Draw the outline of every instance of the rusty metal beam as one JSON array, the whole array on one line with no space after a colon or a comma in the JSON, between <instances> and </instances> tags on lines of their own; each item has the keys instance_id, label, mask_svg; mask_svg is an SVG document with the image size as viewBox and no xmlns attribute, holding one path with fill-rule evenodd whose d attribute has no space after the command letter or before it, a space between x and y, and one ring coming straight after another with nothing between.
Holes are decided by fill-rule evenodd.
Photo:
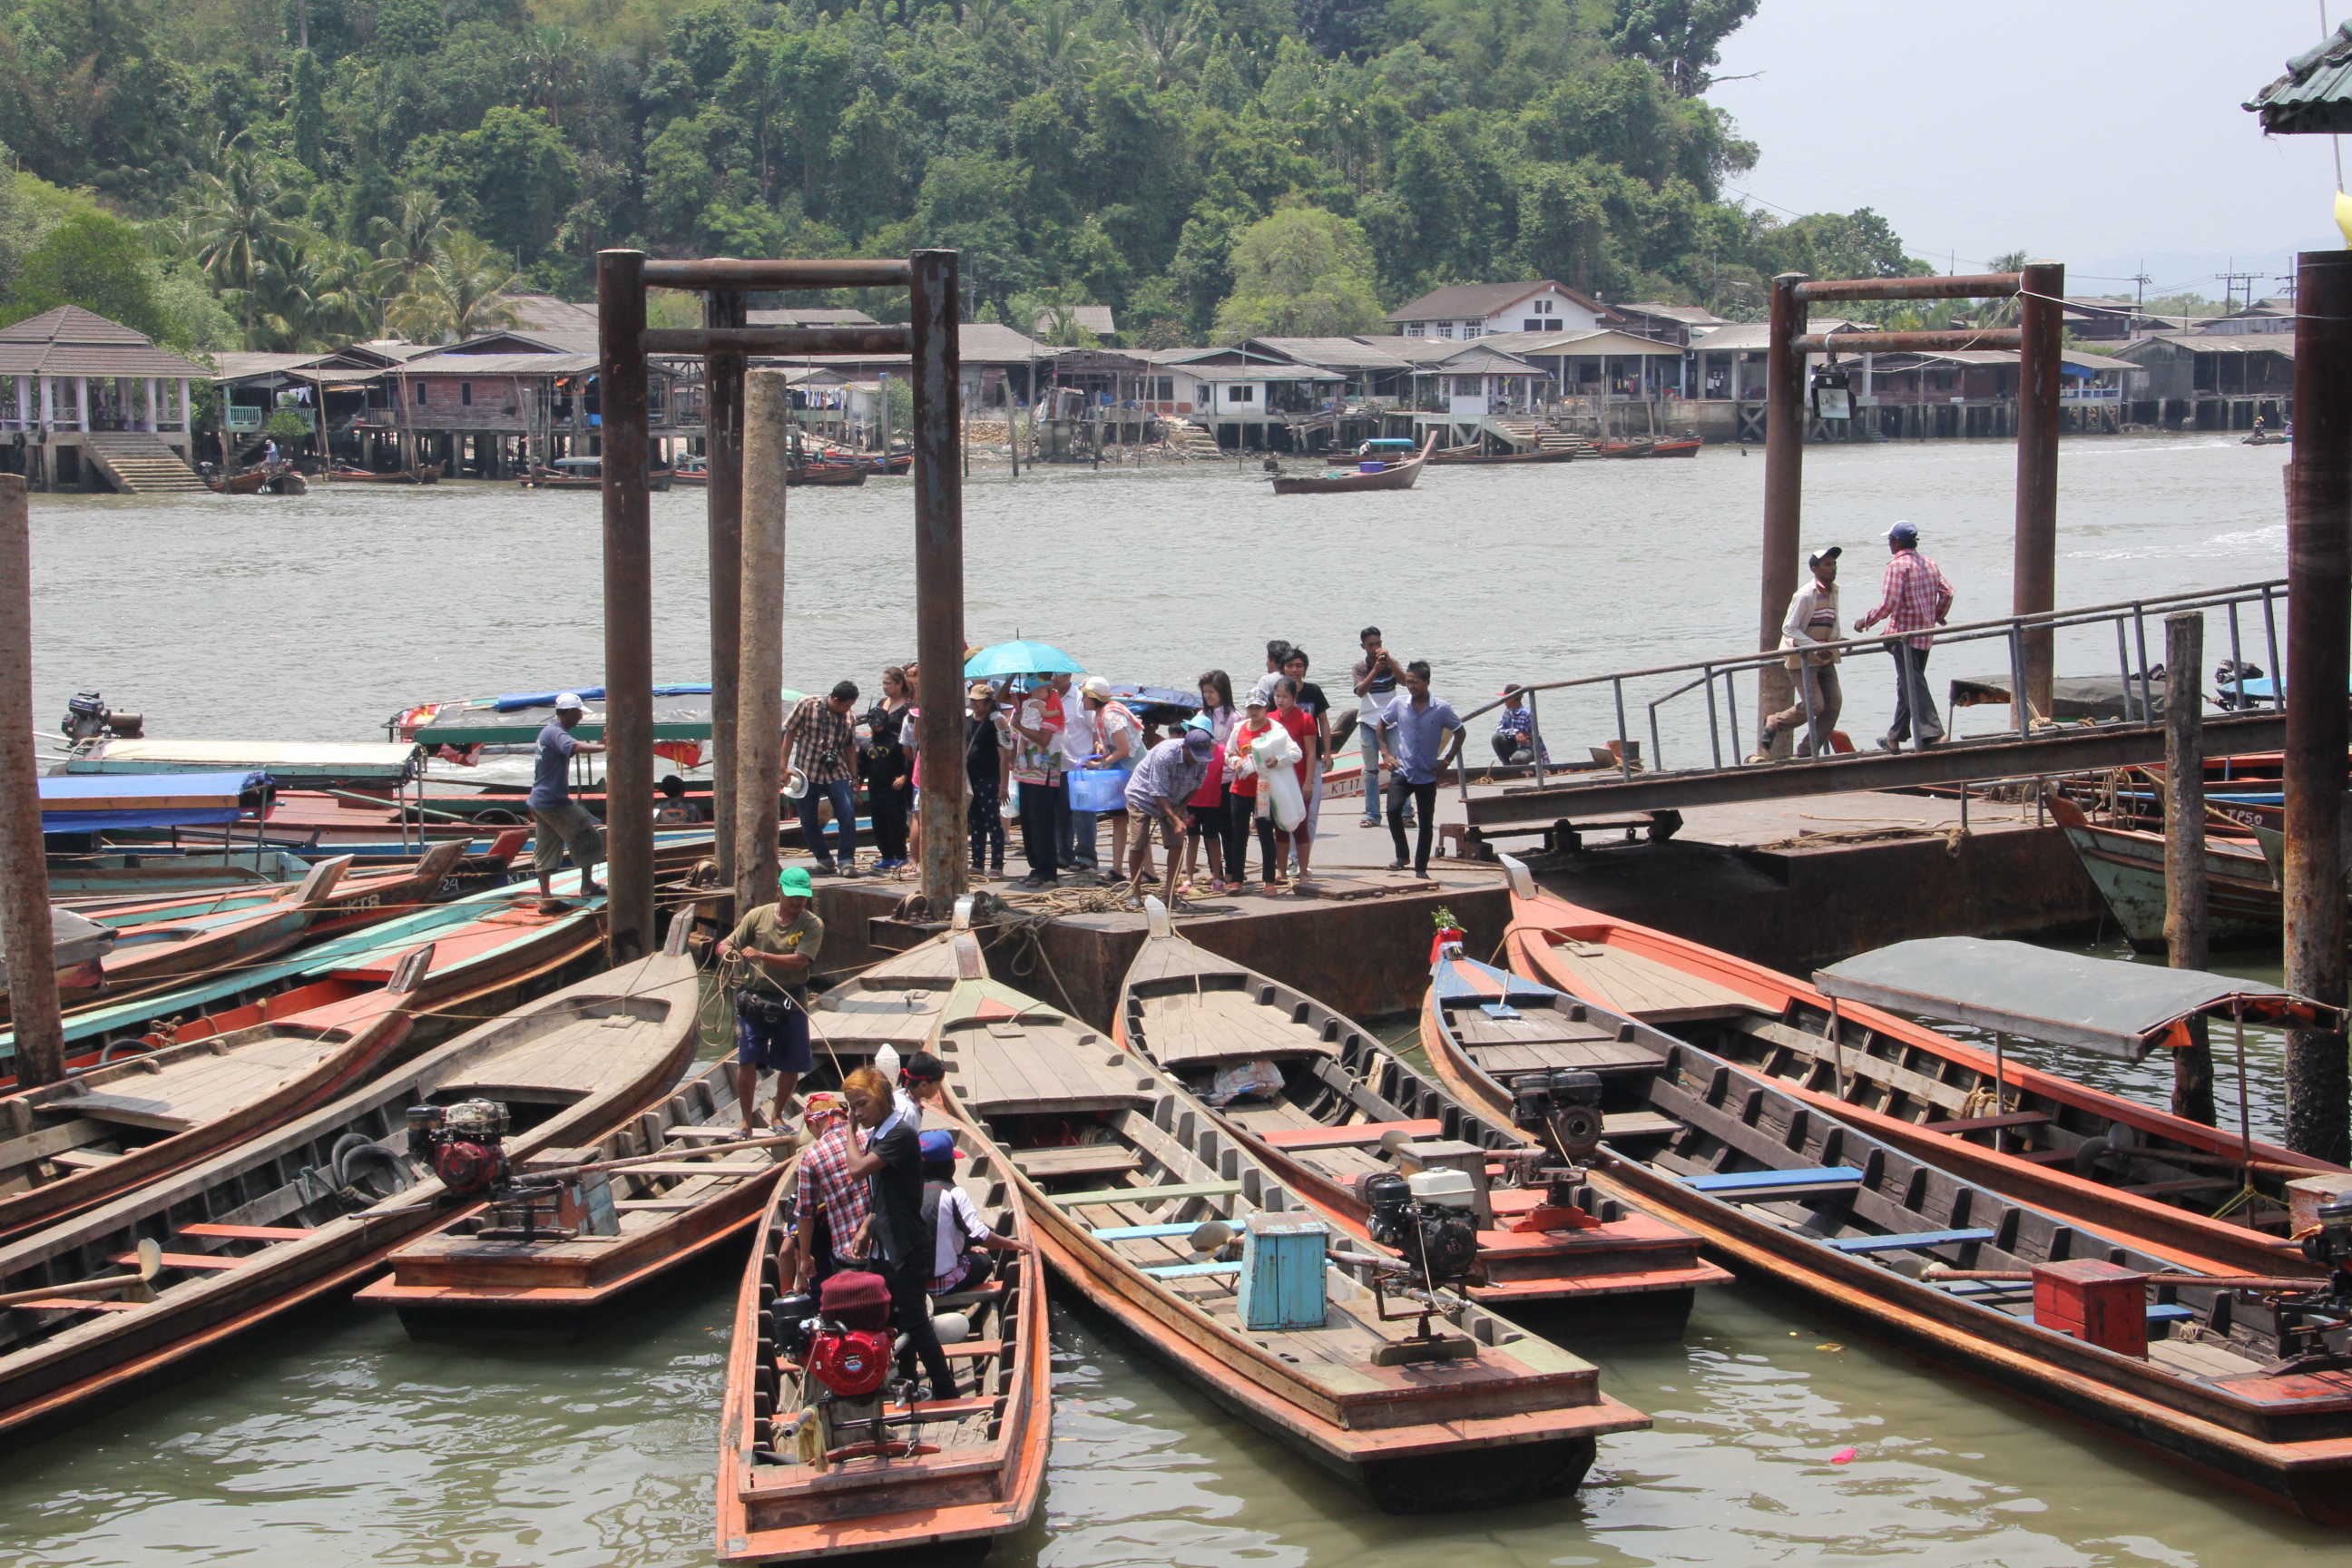
<instances>
[{"instance_id":1,"label":"rusty metal beam","mask_svg":"<svg viewBox=\"0 0 2352 1568\"><path fill-rule=\"evenodd\" d=\"M60 1081L65 1076L63 1035L57 974L50 960L53 940L34 739L28 507L26 479L17 475L0 475L0 945L7 955L7 991L15 1033L15 1068L18 1089Z\"/></svg>"},{"instance_id":2,"label":"rusty metal beam","mask_svg":"<svg viewBox=\"0 0 2352 1568\"><path fill-rule=\"evenodd\" d=\"M606 249L598 255L604 550L607 882L606 940L608 960L617 966L657 951L654 912L651 599L648 475L650 442L645 356L639 345L645 321L644 254L632 249Z\"/></svg>"},{"instance_id":3,"label":"rusty metal beam","mask_svg":"<svg viewBox=\"0 0 2352 1568\"><path fill-rule=\"evenodd\" d=\"M803 328L753 327L646 330L639 332L640 346L644 353L707 356L714 352L776 356L896 355L912 353L912 334L905 326L844 326Z\"/></svg>"},{"instance_id":4,"label":"rusty metal beam","mask_svg":"<svg viewBox=\"0 0 2352 1568\"><path fill-rule=\"evenodd\" d=\"M1990 328L1889 331L1842 331L1806 335L1797 338L1790 347L1799 354L1883 353L1923 353L1982 350L2016 350L2021 345L2020 330Z\"/></svg>"},{"instance_id":5,"label":"rusty metal beam","mask_svg":"<svg viewBox=\"0 0 2352 1568\"><path fill-rule=\"evenodd\" d=\"M2018 294L2023 275L2017 273L1915 278L1892 278L1813 281L1799 284L1798 298L1802 302L1921 300L1952 298L2004 298Z\"/></svg>"},{"instance_id":6,"label":"rusty metal beam","mask_svg":"<svg viewBox=\"0 0 2352 1568\"><path fill-rule=\"evenodd\" d=\"M2035 261L2025 267L2021 311L2013 559L2013 615L2036 615L2054 608L2059 443L2064 268L2057 263ZM2053 638L2047 627L2024 630L2021 637L2024 696L2032 710L2048 718L2053 711Z\"/></svg>"},{"instance_id":7,"label":"rusty metal beam","mask_svg":"<svg viewBox=\"0 0 2352 1568\"><path fill-rule=\"evenodd\" d=\"M730 349L706 356L706 447L711 700L714 849L722 886L734 884L733 800L735 785L743 490L744 355ZM715 290L705 298L705 328L722 330L743 327L747 315L745 296L739 290Z\"/></svg>"},{"instance_id":8,"label":"rusty metal beam","mask_svg":"<svg viewBox=\"0 0 2352 1568\"><path fill-rule=\"evenodd\" d=\"M2285 984L2300 994L2338 1007L2347 1002L2345 880L2340 844L2347 741L2347 643L2352 641L2352 251L2305 252L2299 257L2294 370L2295 439L2288 473L2289 615L2285 677L2289 702L2283 774L2285 838L2284 886ZM2348 1083L2345 1035L2293 1029L2287 1034L2285 1143L2296 1151L2342 1164L2352 1143L2352 1083Z\"/></svg>"},{"instance_id":9,"label":"rusty metal beam","mask_svg":"<svg viewBox=\"0 0 2352 1568\"><path fill-rule=\"evenodd\" d=\"M966 887L967 782L964 768L964 593L960 425L959 278L957 251L928 248L915 252L909 261L911 334L913 341L915 537L919 668L917 695L922 714L918 740L925 780L920 801L921 889L934 919L945 913Z\"/></svg>"},{"instance_id":10,"label":"rusty metal beam","mask_svg":"<svg viewBox=\"0 0 2352 1568\"><path fill-rule=\"evenodd\" d=\"M1760 651L1776 648L1788 605L1796 589L1800 569L1803 450L1806 419L1803 355L1794 346L1805 331L1807 311L1799 291L1803 275L1787 272L1772 279L1769 306L1769 339L1765 374L1767 411L1765 496L1760 568ZM1767 716L1789 707L1791 688L1788 674L1776 663L1759 669L1759 731Z\"/></svg>"},{"instance_id":11,"label":"rusty metal beam","mask_svg":"<svg viewBox=\"0 0 2352 1568\"><path fill-rule=\"evenodd\" d=\"M2102 728L2084 727L2048 732L2032 741L1949 742L1927 752L1860 753L1780 764L1635 775L1628 781L1608 773L1595 783L1475 796L1465 803L1466 820L1476 826L1582 818L1621 813L2055 774L2162 761L2167 732L2159 727ZM2285 742L2286 719L2273 711L2211 718L2204 725L2210 755L2276 749ZM2335 788L2342 790L2342 748L2338 746Z\"/></svg>"},{"instance_id":12,"label":"rusty metal beam","mask_svg":"<svg viewBox=\"0 0 2352 1568\"><path fill-rule=\"evenodd\" d=\"M909 282L909 264L900 259L751 260L711 258L692 260L648 261L644 265L644 285L679 289L744 289L785 290L898 286Z\"/></svg>"}]
</instances>

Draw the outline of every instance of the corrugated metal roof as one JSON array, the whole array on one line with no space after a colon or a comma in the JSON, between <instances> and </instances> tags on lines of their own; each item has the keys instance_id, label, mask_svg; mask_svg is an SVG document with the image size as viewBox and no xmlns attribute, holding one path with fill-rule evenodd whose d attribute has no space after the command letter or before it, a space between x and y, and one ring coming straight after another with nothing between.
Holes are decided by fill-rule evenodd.
<instances>
[{"instance_id":1,"label":"corrugated metal roof","mask_svg":"<svg viewBox=\"0 0 2352 1568\"><path fill-rule=\"evenodd\" d=\"M2294 335L2286 333L2234 334L2214 334L2187 331L2170 331L2147 334L2116 351L2117 355L2133 363L2132 354L2145 344L2163 343L2201 353L2273 353L2292 360L2294 356Z\"/></svg>"},{"instance_id":2,"label":"corrugated metal roof","mask_svg":"<svg viewBox=\"0 0 2352 1568\"><path fill-rule=\"evenodd\" d=\"M837 308L793 308L789 309L754 310L746 312L747 325L786 327L850 325L879 325L869 314L859 310Z\"/></svg>"},{"instance_id":3,"label":"corrugated metal roof","mask_svg":"<svg viewBox=\"0 0 2352 1568\"><path fill-rule=\"evenodd\" d=\"M1606 308L1574 289L1552 280L1539 279L1528 281L1454 285L1441 288L1389 313L1385 319L1393 322L1465 318L1481 319L1549 289L1555 289L1590 310L1605 314Z\"/></svg>"},{"instance_id":4,"label":"corrugated metal roof","mask_svg":"<svg viewBox=\"0 0 2352 1568\"><path fill-rule=\"evenodd\" d=\"M597 354L520 353L513 354L438 354L410 361L398 374L405 375L486 376L511 374L530 375L577 374L594 370L599 363Z\"/></svg>"},{"instance_id":5,"label":"corrugated metal roof","mask_svg":"<svg viewBox=\"0 0 2352 1568\"><path fill-rule=\"evenodd\" d=\"M1309 364L1275 364L1253 363L1241 365L1196 365L1186 367L1189 373L1206 382L1343 381L1343 375Z\"/></svg>"},{"instance_id":6,"label":"corrugated metal roof","mask_svg":"<svg viewBox=\"0 0 2352 1568\"><path fill-rule=\"evenodd\" d=\"M218 383L268 374L310 370L332 355L318 354L221 352L215 354L217 368L212 378Z\"/></svg>"},{"instance_id":7,"label":"corrugated metal roof","mask_svg":"<svg viewBox=\"0 0 2352 1568\"><path fill-rule=\"evenodd\" d=\"M1066 308L1074 324L1100 337L1115 335L1117 331L1112 308L1103 305L1089 304ZM1041 334L1049 331L1060 311L1057 308L1039 311L1034 324L1035 331Z\"/></svg>"},{"instance_id":8,"label":"corrugated metal roof","mask_svg":"<svg viewBox=\"0 0 2352 1568\"><path fill-rule=\"evenodd\" d=\"M1297 363L1330 368L1395 370L1410 368L1411 362L1355 337L1262 337L1249 340L1247 347L1282 355Z\"/></svg>"},{"instance_id":9,"label":"corrugated metal roof","mask_svg":"<svg viewBox=\"0 0 2352 1568\"><path fill-rule=\"evenodd\" d=\"M541 292L505 295L499 302L515 313L519 331L595 333L598 327L598 310L595 303L574 303Z\"/></svg>"},{"instance_id":10,"label":"corrugated metal roof","mask_svg":"<svg viewBox=\"0 0 2352 1568\"><path fill-rule=\"evenodd\" d=\"M1505 353L1520 355L1570 356L1680 357L1686 352L1682 346L1662 342L1611 329L1591 329L1571 332L1490 334L1474 342Z\"/></svg>"},{"instance_id":11,"label":"corrugated metal roof","mask_svg":"<svg viewBox=\"0 0 2352 1568\"><path fill-rule=\"evenodd\" d=\"M1769 322L1759 321L1731 324L1715 329L1695 340L1691 346L1694 352L1707 353L1766 350L1769 345ZM1876 330L1874 325L1847 319L1816 317L1809 321L1807 331L1811 333Z\"/></svg>"},{"instance_id":12,"label":"corrugated metal roof","mask_svg":"<svg viewBox=\"0 0 2352 1568\"><path fill-rule=\"evenodd\" d=\"M1621 313L1637 313L1693 326L1709 326L1720 324L1727 321L1700 307L1649 302L1614 304L1611 309Z\"/></svg>"},{"instance_id":13,"label":"corrugated metal roof","mask_svg":"<svg viewBox=\"0 0 2352 1568\"><path fill-rule=\"evenodd\" d=\"M1055 351L1011 327L995 322L969 322L960 324L958 331L960 362L987 364L1019 363L1051 356Z\"/></svg>"},{"instance_id":14,"label":"corrugated metal roof","mask_svg":"<svg viewBox=\"0 0 2352 1568\"><path fill-rule=\"evenodd\" d=\"M0 374L38 374L75 376L146 376L205 379L212 374L205 367L154 345L145 335L79 307L67 304L0 330Z\"/></svg>"},{"instance_id":15,"label":"corrugated metal roof","mask_svg":"<svg viewBox=\"0 0 2352 1568\"><path fill-rule=\"evenodd\" d=\"M2326 40L2285 62L2285 74L2263 88L2244 108L2258 114L2263 130L2273 135L2352 132L2352 21L2347 21Z\"/></svg>"}]
</instances>

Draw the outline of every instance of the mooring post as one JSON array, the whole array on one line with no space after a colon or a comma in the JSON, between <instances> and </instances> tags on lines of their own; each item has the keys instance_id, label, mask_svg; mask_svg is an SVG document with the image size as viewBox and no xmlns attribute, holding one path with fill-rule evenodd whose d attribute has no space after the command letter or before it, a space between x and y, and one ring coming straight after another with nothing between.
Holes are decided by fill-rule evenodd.
<instances>
[{"instance_id":1,"label":"mooring post","mask_svg":"<svg viewBox=\"0 0 2352 1568\"><path fill-rule=\"evenodd\" d=\"M733 800L735 781L740 623L743 487L743 414L745 355L723 351L706 354L706 451L709 561L712 805L714 850L722 885L734 884ZM713 290L704 298L704 324L713 330L747 325L746 297L738 290Z\"/></svg>"},{"instance_id":2,"label":"mooring post","mask_svg":"<svg viewBox=\"0 0 2352 1568\"><path fill-rule=\"evenodd\" d=\"M1805 435L1804 357L1791 347L1791 341L1805 332L1809 309L1795 291L1805 274L1788 273L1776 276L1771 282L1768 356L1765 369L1767 399L1765 503L1761 565L1760 652L1779 647L1780 628L1798 582L1801 549L1802 448ZM1755 721L1759 733L1766 718L1790 706L1789 674L1776 663L1759 670L1759 710Z\"/></svg>"},{"instance_id":3,"label":"mooring post","mask_svg":"<svg viewBox=\"0 0 2352 1568\"><path fill-rule=\"evenodd\" d=\"M39 800L33 709L28 502L25 477L0 474L0 948L5 950L15 1042L15 1071L18 1089L61 1081L64 1077L64 1047Z\"/></svg>"},{"instance_id":4,"label":"mooring post","mask_svg":"<svg viewBox=\"0 0 2352 1568\"><path fill-rule=\"evenodd\" d=\"M2284 761L2284 983L2291 991L2336 1007L2347 1001L2345 879L2341 833L2347 731L2346 693L2352 637L2352 251L2321 251L2299 256L2295 324L2294 438L2289 468L2287 706ZM2343 1164L2352 1152L2352 1083L2347 1083L2347 1042L2343 1032L2291 1030L2286 1044L2286 1146L2299 1152Z\"/></svg>"},{"instance_id":5,"label":"mooring post","mask_svg":"<svg viewBox=\"0 0 2352 1568\"><path fill-rule=\"evenodd\" d=\"M782 630L790 425L789 393L783 372L761 369L747 375L744 399L738 718L733 836L734 885L739 914L773 899L779 865L779 795L782 779Z\"/></svg>"},{"instance_id":6,"label":"mooring post","mask_svg":"<svg viewBox=\"0 0 2352 1568\"><path fill-rule=\"evenodd\" d=\"M2057 482L2061 404L2064 266L2036 260L2023 267L2020 287L2021 330L2012 613L2020 616L2042 614L2054 609ZM2053 632L2047 626L2024 631L2025 698L2031 713L2052 714Z\"/></svg>"},{"instance_id":7,"label":"mooring post","mask_svg":"<svg viewBox=\"0 0 2352 1568\"><path fill-rule=\"evenodd\" d=\"M2166 812L2166 932L2168 964L2176 969L2204 970L2209 959L2208 891L2204 827L2205 807L2201 714L2202 614L2187 612L2167 616ZM2209 1126L2216 1122L2212 1061L2203 1016L2190 1020L2191 1044L2174 1049L2173 1114Z\"/></svg>"},{"instance_id":8,"label":"mooring post","mask_svg":"<svg viewBox=\"0 0 2352 1568\"><path fill-rule=\"evenodd\" d=\"M641 336L645 326L644 253L609 248L598 256L604 549L607 879L606 944L609 962L616 966L656 952L653 855L651 610L646 372Z\"/></svg>"},{"instance_id":9,"label":"mooring post","mask_svg":"<svg viewBox=\"0 0 2352 1568\"><path fill-rule=\"evenodd\" d=\"M964 657L962 520L957 417L960 392L958 252L926 248L911 255L910 314L914 407L913 474L915 492L919 727L919 744L925 783L921 792L922 889L932 919L943 919L965 887L967 795L963 759Z\"/></svg>"}]
</instances>

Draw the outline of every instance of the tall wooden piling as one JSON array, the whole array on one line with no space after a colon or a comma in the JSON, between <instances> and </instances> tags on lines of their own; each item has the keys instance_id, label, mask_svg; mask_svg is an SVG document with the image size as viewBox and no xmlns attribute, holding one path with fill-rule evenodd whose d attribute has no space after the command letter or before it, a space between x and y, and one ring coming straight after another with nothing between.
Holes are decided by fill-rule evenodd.
<instances>
[{"instance_id":1,"label":"tall wooden piling","mask_svg":"<svg viewBox=\"0 0 2352 1568\"><path fill-rule=\"evenodd\" d=\"M2294 384L2296 429L2289 469L2287 709L2284 779L2285 984L2294 992L2338 1007L2347 1001L2345 879L2341 839L2347 730L2347 642L2352 642L2352 251L2322 251L2299 256L2296 302ZM2286 1146L2341 1164L2352 1152L2352 1093L2344 1034L2294 1029L2286 1037Z\"/></svg>"},{"instance_id":2,"label":"tall wooden piling","mask_svg":"<svg viewBox=\"0 0 2352 1568\"><path fill-rule=\"evenodd\" d=\"M607 249L598 256L604 547L607 885L606 939L608 960L616 966L651 953L659 946L654 923L651 616L647 379L640 338L645 327L644 254L635 250Z\"/></svg>"},{"instance_id":3,"label":"tall wooden piling","mask_svg":"<svg viewBox=\"0 0 2352 1568\"><path fill-rule=\"evenodd\" d=\"M734 787L733 867L739 912L773 899L779 865L779 797L784 764L781 751L783 592L786 539L786 484L791 431L788 387L782 372L761 369L749 374L745 381L741 526L738 722Z\"/></svg>"},{"instance_id":4,"label":"tall wooden piling","mask_svg":"<svg viewBox=\"0 0 2352 1568\"><path fill-rule=\"evenodd\" d=\"M2203 971L2209 961L2208 888L2204 826L2205 806L2201 713L2202 614L2188 612L2167 616L2166 874L2166 932L2168 963L2175 968ZM2216 1123L2213 1066L2203 1017L2191 1020L2191 1044L2174 1050L2173 1114L2208 1125Z\"/></svg>"},{"instance_id":5,"label":"tall wooden piling","mask_svg":"<svg viewBox=\"0 0 2352 1568\"><path fill-rule=\"evenodd\" d=\"M2058 454L2060 427L2064 266L2036 260L2023 267L2020 285L2020 376L2016 414L2018 441L2013 561L2013 615L2038 615L2054 609ZM2047 718L2053 710L2053 631L2045 626L2028 629L2021 635L2026 698L2031 710Z\"/></svg>"},{"instance_id":6,"label":"tall wooden piling","mask_svg":"<svg viewBox=\"0 0 2352 1568\"><path fill-rule=\"evenodd\" d=\"M963 759L965 652L961 492L957 418L960 392L958 252L929 248L910 257L910 317L914 405L913 476L915 491L919 728L918 743L923 768L921 886L933 918L943 917L966 887L967 794Z\"/></svg>"},{"instance_id":7,"label":"tall wooden piling","mask_svg":"<svg viewBox=\"0 0 2352 1568\"><path fill-rule=\"evenodd\" d=\"M1792 344L1805 331L1809 309L1796 290L1803 274L1785 273L1772 279L1766 379L1766 459L1764 523L1761 562L1760 651L1777 647L1787 607L1797 588L1800 568L1802 488L1801 468L1805 429L1805 355ZM1790 706L1792 689L1788 673L1775 661L1758 671L1759 709L1755 720L1759 731L1765 718Z\"/></svg>"},{"instance_id":8,"label":"tall wooden piling","mask_svg":"<svg viewBox=\"0 0 2352 1568\"><path fill-rule=\"evenodd\" d=\"M715 346L706 355L706 446L709 609L712 807L714 849L722 884L734 883L733 799L735 776L740 622L745 355L738 350ZM738 290L713 290L705 297L704 322L710 329L741 328L747 323L745 295Z\"/></svg>"},{"instance_id":9,"label":"tall wooden piling","mask_svg":"<svg viewBox=\"0 0 2352 1568\"><path fill-rule=\"evenodd\" d=\"M0 474L0 947L5 947L18 1088L58 1082L65 1077L63 1039L34 742L28 503L24 477Z\"/></svg>"}]
</instances>

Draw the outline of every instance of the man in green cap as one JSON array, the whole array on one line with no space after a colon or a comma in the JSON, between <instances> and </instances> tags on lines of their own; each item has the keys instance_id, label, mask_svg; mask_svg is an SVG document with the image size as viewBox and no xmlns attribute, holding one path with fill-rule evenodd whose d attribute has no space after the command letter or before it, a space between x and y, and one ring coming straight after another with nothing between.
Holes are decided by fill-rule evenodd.
<instances>
[{"instance_id":1,"label":"man in green cap","mask_svg":"<svg viewBox=\"0 0 2352 1568\"><path fill-rule=\"evenodd\" d=\"M807 1011L808 981L824 942L824 923L810 908L814 890L807 869L790 866L780 872L778 899L749 911L718 950L721 961L742 961L749 969L735 995L738 1033L737 1094L741 1133L753 1136L759 1075L763 1070L777 1074L772 1125L786 1128L790 1101L800 1077L814 1068Z\"/></svg>"}]
</instances>

